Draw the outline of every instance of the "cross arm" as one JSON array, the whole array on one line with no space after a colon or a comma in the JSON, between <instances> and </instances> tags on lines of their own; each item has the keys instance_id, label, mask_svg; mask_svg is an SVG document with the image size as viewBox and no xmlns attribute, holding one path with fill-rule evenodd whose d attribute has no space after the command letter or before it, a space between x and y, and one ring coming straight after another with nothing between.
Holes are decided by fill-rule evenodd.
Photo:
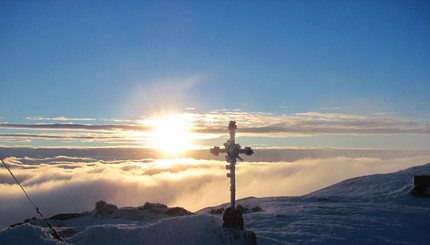
<instances>
[{"instance_id":1,"label":"cross arm","mask_svg":"<svg viewBox=\"0 0 430 245\"><path fill-rule=\"evenodd\" d=\"M251 147L245 147L244 149L240 149L239 152L240 153L244 154L248 156L252 155L254 152Z\"/></svg>"},{"instance_id":2,"label":"cross arm","mask_svg":"<svg viewBox=\"0 0 430 245\"><path fill-rule=\"evenodd\" d=\"M212 147L214 148L210 148L210 152L215 155L218 155L220 153L225 153L228 151L225 149L220 149L220 147L216 146Z\"/></svg>"},{"instance_id":3,"label":"cross arm","mask_svg":"<svg viewBox=\"0 0 430 245\"><path fill-rule=\"evenodd\" d=\"M228 150L226 149L221 149L220 147L216 146L212 147L214 148L210 148L210 152L215 155L218 155L220 153L228 153ZM243 149L239 148L239 154L244 154L248 156L252 155L254 152L251 147L246 147Z\"/></svg>"}]
</instances>

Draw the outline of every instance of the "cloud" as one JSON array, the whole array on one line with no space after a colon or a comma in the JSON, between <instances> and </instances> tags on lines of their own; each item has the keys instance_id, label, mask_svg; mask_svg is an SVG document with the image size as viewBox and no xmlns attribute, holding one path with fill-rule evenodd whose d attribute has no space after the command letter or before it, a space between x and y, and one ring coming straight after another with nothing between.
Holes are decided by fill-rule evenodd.
<instances>
[{"instance_id":1,"label":"cloud","mask_svg":"<svg viewBox=\"0 0 430 245\"><path fill-rule=\"evenodd\" d=\"M58 116L60 117L51 117L53 118L47 117L26 117L27 120L44 121L94 121L97 119L93 118L70 118L62 116Z\"/></svg>"},{"instance_id":2,"label":"cloud","mask_svg":"<svg viewBox=\"0 0 430 245\"><path fill-rule=\"evenodd\" d=\"M229 202L229 181L226 177L225 163L221 155L218 160L204 159L165 159L139 158L139 155L129 155L133 150L119 149L109 151L105 149L93 150L74 149L64 150L21 150L23 156L9 158L5 160L31 197L41 209L45 216L68 212L80 212L93 209L95 202L103 200L122 206L137 206L147 202L161 202L171 206L181 206L193 210ZM309 149L305 151L289 151L290 159L273 161L240 162L237 166L237 197L301 195L319 189L347 178L368 174L392 172L428 162L430 157L428 153L419 152L394 155L386 151L380 153L376 151L358 152L329 149L318 149L313 152ZM4 168L0 168L0 220L3 226L35 216L35 212L18 186L14 184L9 174Z\"/></svg>"},{"instance_id":3,"label":"cloud","mask_svg":"<svg viewBox=\"0 0 430 245\"><path fill-rule=\"evenodd\" d=\"M345 107L321 107L323 108L319 108L319 110L342 110L347 108Z\"/></svg>"},{"instance_id":4,"label":"cloud","mask_svg":"<svg viewBox=\"0 0 430 245\"><path fill-rule=\"evenodd\" d=\"M427 120L403 117L396 113L389 113L385 112L366 115L333 113L310 112L291 114L277 114L256 112L254 113L238 111L219 110L204 114L192 113L173 114L174 116L187 121L191 126L190 130L197 145L201 145L209 139L216 139L227 134L226 124L231 120L237 121L239 135L254 137L255 144L259 145L259 138L274 138L330 136L349 136L416 135L421 137L430 135L430 124ZM138 120L123 120L115 124L81 123L44 123L30 124L0 123L0 137L11 143L28 142L34 140L42 140L53 145L71 145L70 142L81 143L91 143L95 146L150 146L147 132L153 131L153 119L164 115L162 114L142 117Z\"/></svg>"},{"instance_id":5,"label":"cloud","mask_svg":"<svg viewBox=\"0 0 430 245\"><path fill-rule=\"evenodd\" d=\"M41 139L45 142L41 146L47 145L60 146L79 146L91 144L93 146L104 146L108 145L127 146L142 146L145 141L141 134L138 138L133 134L136 132L147 132L150 130L148 126L133 124L124 124L120 125L110 124L57 124L0 124L0 131L2 127L6 133L0 133L0 139L5 142L17 143L22 142L27 143L31 143L36 140L40 143ZM34 142L32 146L38 146Z\"/></svg>"},{"instance_id":6,"label":"cloud","mask_svg":"<svg viewBox=\"0 0 430 245\"><path fill-rule=\"evenodd\" d=\"M4 123L0 124L0 128L17 129L25 129L42 130L40 129L49 130L77 130L100 131L148 131L148 127L140 125L130 124L117 124L119 125L111 124L64 124L60 123L50 124L12 124Z\"/></svg>"},{"instance_id":7,"label":"cloud","mask_svg":"<svg viewBox=\"0 0 430 245\"><path fill-rule=\"evenodd\" d=\"M367 116L351 114L308 112L289 115L264 113L234 112L233 111L225 112L214 111L206 114L177 114L177 116L182 117L188 120L194 125L192 130L196 133L200 133L225 134L227 122L231 120L237 121L239 125L239 132L258 136L263 135L274 136L273 134L284 136L293 134L304 135L326 134L345 135L368 134L430 134L430 123L403 117L393 113L375 113ZM145 123L152 118L145 119L126 124L73 124L69 123L39 124L20 124L0 123L0 128L13 129L52 130L62 130L111 131L130 131L147 132L153 129Z\"/></svg>"},{"instance_id":8,"label":"cloud","mask_svg":"<svg viewBox=\"0 0 430 245\"><path fill-rule=\"evenodd\" d=\"M250 113L246 112L226 112L214 111L216 112L196 116L196 132L205 133L220 133L225 130L226 121L233 120L238 121L238 132L256 136L282 137L298 135L378 135L401 134L430 134L430 123L403 117L395 114L388 114L384 113L380 114L366 115L331 113L310 112L291 114Z\"/></svg>"},{"instance_id":9,"label":"cloud","mask_svg":"<svg viewBox=\"0 0 430 245\"><path fill-rule=\"evenodd\" d=\"M41 134L30 134L17 133L13 134L0 134L0 137L5 138L23 138L32 139L36 138L47 139L75 139L88 140L92 140L96 139L103 140L109 139L120 138L119 136L115 136L111 135L107 136L99 135L80 135L72 134L74 135L68 134L45 134L47 133Z\"/></svg>"}]
</instances>

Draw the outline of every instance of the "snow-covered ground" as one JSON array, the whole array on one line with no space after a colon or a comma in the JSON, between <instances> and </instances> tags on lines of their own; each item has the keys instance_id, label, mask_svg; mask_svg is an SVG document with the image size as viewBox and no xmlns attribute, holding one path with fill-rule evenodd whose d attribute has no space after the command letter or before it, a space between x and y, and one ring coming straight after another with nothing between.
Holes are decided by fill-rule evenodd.
<instances>
[{"instance_id":1,"label":"snow-covered ground","mask_svg":"<svg viewBox=\"0 0 430 245\"><path fill-rule=\"evenodd\" d=\"M413 185L413 176L419 174L430 175L430 163L419 167L415 167L395 173L374 175L350 179L321 190L299 197L277 197L258 199L249 199L238 203L244 206L252 207L257 205L262 208L263 212L245 215L246 228L256 232L259 244L301 244L305 243L328 244L430 244L430 198L417 198L410 195Z\"/></svg>"},{"instance_id":2,"label":"snow-covered ground","mask_svg":"<svg viewBox=\"0 0 430 245\"><path fill-rule=\"evenodd\" d=\"M430 244L430 198L417 198L410 195L413 185L413 175L423 174L430 175L430 163L394 173L374 175L350 179L318 191L302 196L290 197L247 198L238 201L247 211L244 215L246 229L255 232L258 244L408 244ZM51 220L68 244L236 244L234 237L247 236L251 233L227 232L222 229L222 216L210 212L227 206L226 204L201 210L195 215L187 215L183 209L172 209L162 206L127 208L119 208L101 203L98 209L88 212L79 214L74 218L64 216L59 220ZM13 227L0 227L0 244L61 244L52 238L47 228L40 228L38 220Z\"/></svg>"}]
</instances>

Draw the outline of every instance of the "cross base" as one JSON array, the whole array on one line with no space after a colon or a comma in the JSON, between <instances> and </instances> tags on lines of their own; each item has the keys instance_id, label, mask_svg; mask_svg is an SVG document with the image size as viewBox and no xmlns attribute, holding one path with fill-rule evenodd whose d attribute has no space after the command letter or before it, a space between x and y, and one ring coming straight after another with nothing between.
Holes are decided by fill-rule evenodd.
<instances>
[{"instance_id":1,"label":"cross base","mask_svg":"<svg viewBox=\"0 0 430 245\"><path fill-rule=\"evenodd\" d=\"M229 207L224 211L223 216L223 228L228 228L244 230L244 223L242 213L240 209L236 208Z\"/></svg>"}]
</instances>

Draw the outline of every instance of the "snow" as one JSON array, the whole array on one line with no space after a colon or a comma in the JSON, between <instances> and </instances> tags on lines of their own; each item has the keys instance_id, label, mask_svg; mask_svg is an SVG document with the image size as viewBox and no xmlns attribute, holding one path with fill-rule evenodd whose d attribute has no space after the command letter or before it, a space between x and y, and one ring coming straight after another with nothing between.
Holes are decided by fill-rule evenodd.
<instances>
[{"instance_id":1,"label":"snow","mask_svg":"<svg viewBox=\"0 0 430 245\"><path fill-rule=\"evenodd\" d=\"M23 224L23 225L16 227L9 228L5 227L0 227L0 244L11 244L9 245L18 244L40 244L46 245L61 244L49 236L47 230L41 227L28 224Z\"/></svg>"},{"instance_id":2,"label":"snow","mask_svg":"<svg viewBox=\"0 0 430 245\"><path fill-rule=\"evenodd\" d=\"M374 175L349 179L324 189L303 196L291 197L249 198L245 200L239 200L237 203L249 209L256 206L262 207L262 212L249 213L244 215L245 227L256 233L258 244L331 244L335 243L370 244L428 244L430 240L430 198L415 198L409 193L413 187L413 176L419 174L425 174L430 175L430 163L422 166L415 167L395 173ZM200 212L208 213L211 207Z\"/></svg>"},{"instance_id":3,"label":"snow","mask_svg":"<svg viewBox=\"0 0 430 245\"><path fill-rule=\"evenodd\" d=\"M242 240L236 240L232 238L249 236L251 231L255 232L258 244L428 244L430 240L430 198L417 198L410 195L413 185L413 175L424 174L430 175L430 163L394 173L373 175L349 179L315 192L303 196L289 197L248 198L236 201L238 205L242 205L246 210L244 217L246 231L222 230L222 215L211 214L211 210L226 208L227 204L203 209L195 215L171 216L167 215L167 207L159 206L118 208L107 205L103 208L80 214L75 219L51 220L68 244L197 244L247 244ZM52 238L47 228L38 220L11 227L0 227L0 244L61 244Z\"/></svg>"},{"instance_id":4,"label":"snow","mask_svg":"<svg viewBox=\"0 0 430 245\"><path fill-rule=\"evenodd\" d=\"M108 224L88 227L83 231L70 238L68 241L74 244L98 244L102 245L107 244L191 244L214 244L210 241L216 241L217 235L214 231L220 230L220 220L214 217L205 215L192 216L175 218L168 218L162 219L153 224L142 226L131 224L112 225Z\"/></svg>"}]
</instances>

